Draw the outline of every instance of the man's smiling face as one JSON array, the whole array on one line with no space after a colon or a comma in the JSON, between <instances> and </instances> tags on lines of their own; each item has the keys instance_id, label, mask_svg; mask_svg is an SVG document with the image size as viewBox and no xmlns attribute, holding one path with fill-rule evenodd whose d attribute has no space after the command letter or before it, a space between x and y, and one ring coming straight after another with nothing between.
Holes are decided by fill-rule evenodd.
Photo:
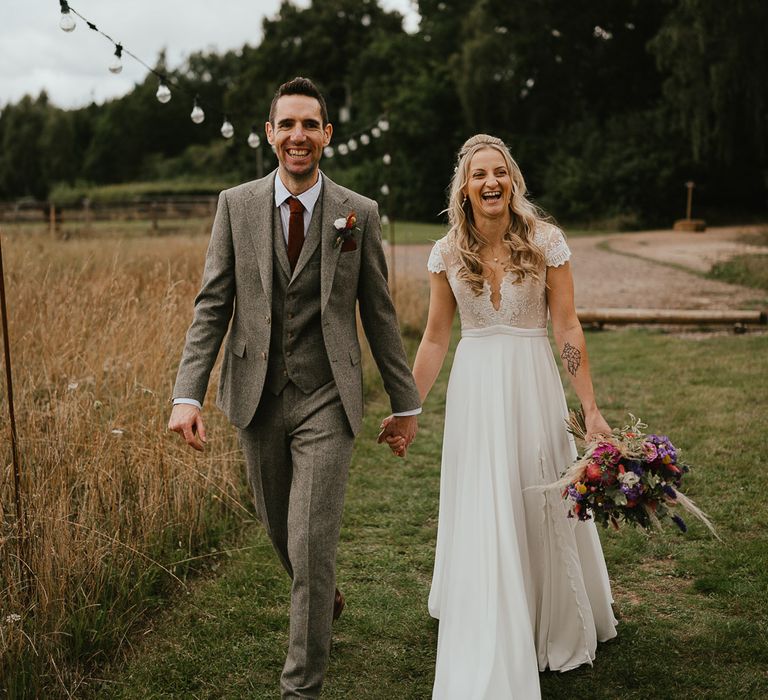
<instances>
[{"instance_id":1,"label":"man's smiling face","mask_svg":"<svg viewBox=\"0 0 768 700\"><path fill-rule=\"evenodd\" d=\"M300 181L314 180L323 149L331 141L332 125L323 123L320 104L315 98L304 95L284 95L277 100L273 122L267 122L266 127L267 139L276 151L282 173L289 179Z\"/></svg>"}]
</instances>

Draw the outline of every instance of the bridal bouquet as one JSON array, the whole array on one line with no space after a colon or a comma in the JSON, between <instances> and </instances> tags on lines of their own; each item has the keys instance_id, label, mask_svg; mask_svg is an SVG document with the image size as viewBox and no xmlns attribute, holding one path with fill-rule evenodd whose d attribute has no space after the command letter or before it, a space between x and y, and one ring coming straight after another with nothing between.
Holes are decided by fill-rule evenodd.
<instances>
[{"instance_id":1,"label":"bridal bouquet","mask_svg":"<svg viewBox=\"0 0 768 700\"><path fill-rule=\"evenodd\" d=\"M677 511L681 509L702 521L715 536L719 538L707 516L688 498L680 491L684 475L689 471L689 466L679 461L677 450L667 436L644 433L645 424L630 414L632 423L611 435L589 444L584 454L563 475L556 484L563 489L563 497L569 501L570 509L568 516L584 520L593 518L604 526L610 525L618 529L621 522L638 525L647 530L660 526L663 519L670 518L683 533L688 528ZM568 424L568 429L575 437L584 440L586 433L583 417L572 412Z\"/></svg>"}]
</instances>

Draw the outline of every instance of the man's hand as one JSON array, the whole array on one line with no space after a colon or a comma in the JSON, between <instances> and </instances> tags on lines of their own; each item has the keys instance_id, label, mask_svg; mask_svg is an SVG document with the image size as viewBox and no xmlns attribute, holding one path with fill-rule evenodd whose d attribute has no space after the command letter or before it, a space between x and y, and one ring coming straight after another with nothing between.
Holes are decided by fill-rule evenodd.
<instances>
[{"instance_id":1,"label":"man's hand","mask_svg":"<svg viewBox=\"0 0 768 700\"><path fill-rule=\"evenodd\" d=\"M418 427L417 415L409 416L389 416L382 421L381 427L382 429L377 439L378 443L386 442L389 446L395 456L405 457L407 449L415 437Z\"/></svg>"},{"instance_id":2,"label":"man's hand","mask_svg":"<svg viewBox=\"0 0 768 700\"><path fill-rule=\"evenodd\" d=\"M189 404L177 404L173 406L167 429L180 433L188 445L198 451L203 451L206 440L206 433L200 409L193 405Z\"/></svg>"}]
</instances>

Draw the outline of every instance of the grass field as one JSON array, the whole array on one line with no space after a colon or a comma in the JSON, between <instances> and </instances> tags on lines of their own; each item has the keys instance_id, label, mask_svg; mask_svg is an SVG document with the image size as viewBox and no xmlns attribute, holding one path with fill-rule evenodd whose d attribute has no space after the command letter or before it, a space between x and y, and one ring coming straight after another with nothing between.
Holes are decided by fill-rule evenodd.
<instances>
[{"instance_id":1,"label":"grass field","mask_svg":"<svg viewBox=\"0 0 768 700\"><path fill-rule=\"evenodd\" d=\"M644 418L653 430L668 431L695 467L686 490L712 516L725 541L720 544L695 523L686 536L672 530L649 537L630 530L602 533L620 623L618 639L600 646L595 666L564 674L542 674L543 697L636 698L758 698L768 685L768 619L764 608L768 586L768 548L763 535L768 521L762 495L768 485L764 465L768 457L768 384L763 359L768 348L768 336L714 336L702 340L641 331L591 333L588 339L598 393L607 418L617 426L630 410ZM333 652L324 698L418 699L430 697L437 625L426 612L437 518L439 465L446 368L426 406L418 439L404 464L389 457L372 441L386 406L378 400L369 405L364 432L359 438L351 473L339 559L339 583L348 598L348 607L335 629ZM260 529L248 528L247 549L233 555L216 579L197 582L191 595L142 628L126 666L107 673L99 698L274 698L287 641L288 583Z\"/></svg>"},{"instance_id":2,"label":"grass field","mask_svg":"<svg viewBox=\"0 0 768 700\"><path fill-rule=\"evenodd\" d=\"M4 469L0 499L0 697L274 698L286 643L288 583L260 529L254 525L233 430L212 406L207 411L211 441L206 455L195 455L164 430L172 383L199 278L206 242L202 222L173 224L186 233L148 236L138 222L114 223L61 240L48 238L43 227L15 227L2 231L29 546L19 567L10 449L6 438L2 444ZM672 531L649 538L634 532L603 533L621 623L619 638L600 648L595 668L541 677L545 698L576 694L592 698L759 697L768 682L768 629L764 607L768 591L768 553L764 539L768 412L767 335L676 337L655 332L623 331L589 335L596 387L607 418L617 425L631 409L657 430L667 430L695 466L687 492L712 515L726 541L720 545L696 525L686 537ZM339 560L339 580L349 607L337 625L325 698L427 698L431 685L437 627L426 613L436 522L445 368L422 417L420 436L404 464L373 443L379 419L387 412L370 359L366 359L368 414L352 467ZM412 353L427 302L421 284L398 284L398 309ZM0 431L9 435L4 394L0 404ZM436 229L416 228L412 238L441 235Z\"/></svg>"}]
</instances>

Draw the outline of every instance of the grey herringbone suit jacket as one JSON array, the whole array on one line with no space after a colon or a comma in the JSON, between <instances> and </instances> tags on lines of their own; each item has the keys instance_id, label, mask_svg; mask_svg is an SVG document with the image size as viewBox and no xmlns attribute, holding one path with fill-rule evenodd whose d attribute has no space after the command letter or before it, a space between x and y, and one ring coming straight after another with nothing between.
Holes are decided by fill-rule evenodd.
<instances>
[{"instance_id":1,"label":"grey herringbone suit jacket","mask_svg":"<svg viewBox=\"0 0 768 700\"><path fill-rule=\"evenodd\" d=\"M264 389L270 343L273 283L273 217L280 216L274 204L274 172L264 178L221 192L205 264L202 286L196 298L194 318L188 332L173 395L203 401L211 372L224 337L229 329L216 403L236 427L244 428L250 423ZM419 396L407 364L386 279L386 263L381 244L380 222L375 202L338 185L324 175L320 200L320 308L324 347L353 434L359 430L362 419L362 377L355 308L359 300L361 321L395 413L419 407ZM337 235L332 222L348 215L351 210L357 213L356 250L344 252L334 244ZM303 251L292 280L298 278L307 259Z\"/></svg>"}]
</instances>

